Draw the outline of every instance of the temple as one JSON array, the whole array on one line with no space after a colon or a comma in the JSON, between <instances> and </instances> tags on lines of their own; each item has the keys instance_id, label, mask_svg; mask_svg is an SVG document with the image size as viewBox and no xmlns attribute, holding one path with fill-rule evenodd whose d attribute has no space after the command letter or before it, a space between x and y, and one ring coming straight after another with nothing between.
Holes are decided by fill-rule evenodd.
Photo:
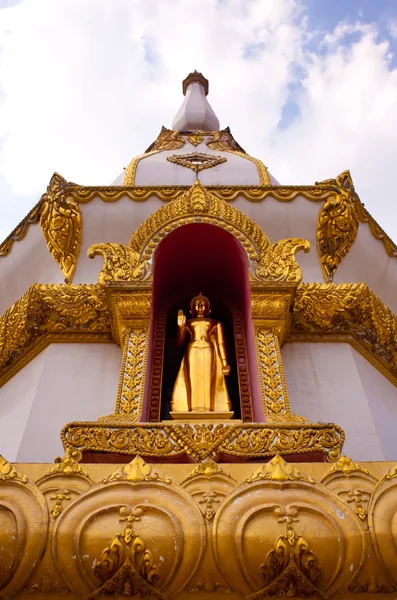
<instances>
[{"instance_id":1,"label":"temple","mask_svg":"<svg viewBox=\"0 0 397 600\"><path fill-rule=\"evenodd\" d=\"M170 129L164 127L145 152L133 159L110 186L86 186L69 182L56 172L38 203L0 246L0 598L56 597L92 600L109 596L157 599L218 598L259 600L268 597L396 598L397 590L397 317L397 247L362 205L348 170L331 179L304 186L280 184L261 160L248 154L221 123L207 99L210 82L195 70L182 82L183 100Z\"/></svg>"}]
</instances>

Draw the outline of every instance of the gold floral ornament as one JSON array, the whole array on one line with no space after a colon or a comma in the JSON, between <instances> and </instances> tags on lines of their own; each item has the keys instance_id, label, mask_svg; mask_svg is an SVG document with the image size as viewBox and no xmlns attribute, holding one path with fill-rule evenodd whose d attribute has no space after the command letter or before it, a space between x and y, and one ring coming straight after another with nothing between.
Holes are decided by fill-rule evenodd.
<instances>
[{"instance_id":1,"label":"gold floral ornament","mask_svg":"<svg viewBox=\"0 0 397 600\"><path fill-rule=\"evenodd\" d=\"M285 534L278 537L272 550L268 552L265 562L259 567L259 575L264 579L264 588L251 597L257 599L268 596L305 597L319 596L323 595L318 587L322 574L318 559L310 549L308 543L305 538L294 531L293 523L298 521L298 509L291 507L286 508L281 506L274 509L274 514L278 519L278 523L287 522L287 528Z\"/></svg>"},{"instance_id":2,"label":"gold floral ornament","mask_svg":"<svg viewBox=\"0 0 397 600\"><path fill-rule=\"evenodd\" d=\"M332 281L338 266L346 255L350 250L356 238L358 230L359 222L354 199L354 187L351 180L350 173L347 171L338 176L337 180L327 180L339 187L339 193L332 195L325 202L319 213L317 231L317 245L326 281Z\"/></svg>"},{"instance_id":3,"label":"gold floral ornament","mask_svg":"<svg viewBox=\"0 0 397 600\"><path fill-rule=\"evenodd\" d=\"M81 245L82 233L82 217L77 203L65 194L69 185L63 177L54 172L46 192L42 197L43 206L40 219L40 223L48 248L52 255L59 264L67 284L71 282L76 268Z\"/></svg>"},{"instance_id":4,"label":"gold floral ornament","mask_svg":"<svg viewBox=\"0 0 397 600\"><path fill-rule=\"evenodd\" d=\"M25 475L21 473L0 454L0 480L4 481L8 481L13 480L23 483L27 483L28 479Z\"/></svg>"},{"instance_id":5,"label":"gold floral ornament","mask_svg":"<svg viewBox=\"0 0 397 600\"><path fill-rule=\"evenodd\" d=\"M210 155L203 153L195 152L190 154L168 156L167 161L178 165L183 167L188 168L197 172L201 172L202 170L214 167L226 162L227 158L219 156Z\"/></svg>"},{"instance_id":6,"label":"gold floral ornament","mask_svg":"<svg viewBox=\"0 0 397 600\"><path fill-rule=\"evenodd\" d=\"M312 478L301 472L291 463L287 463L281 456L279 453L272 460L265 464L260 466L247 480L248 483L252 483L261 480L267 480L283 482L296 480L305 481L314 484L315 482Z\"/></svg>"},{"instance_id":7,"label":"gold floral ornament","mask_svg":"<svg viewBox=\"0 0 397 600\"><path fill-rule=\"evenodd\" d=\"M226 230L238 240L244 249L251 267L252 279L262 282L276 282L299 283L302 277L302 272L295 258L296 251L303 249L306 253L310 247L310 243L302 239L287 239L271 244L261 228L245 215L225 201L216 197L197 181L193 186L179 197L159 209L143 222L133 235L128 247L118 244L100 244L92 246L88 252L89 258L102 253L105 263L99 277L99 282L103 284L112 281L137 281L151 278L151 258L158 245L164 237L177 228L192 223L208 223Z\"/></svg>"},{"instance_id":8,"label":"gold floral ornament","mask_svg":"<svg viewBox=\"0 0 397 600\"><path fill-rule=\"evenodd\" d=\"M94 567L94 573L102 585L93 593L88 598L92 600L103 595L115 595L131 597L152 597L162 599L162 594L154 587L159 577L158 567L154 564L153 555L146 547L144 540L133 530L133 523L140 520L143 513L143 509L136 507L129 510L126 505L120 508L119 521L126 521L125 530L113 538L109 546L103 551L100 559Z\"/></svg>"},{"instance_id":9,"label":"gold floral ornament","mask_svg":"<svg viewBox=\"0 0 397 600\"><path fill-rule=\"evenodd\" d=\"M111 281L127 281L137 279L142 279L148 270L148 265L142 260L137 252L129 247L119 244L114 244L104 243L91 246L88 251L88 257L93 258L98 255L103 255L105 262L104 266L99 275L98 281L102 286Z\"/></svg>"}]
</instances>

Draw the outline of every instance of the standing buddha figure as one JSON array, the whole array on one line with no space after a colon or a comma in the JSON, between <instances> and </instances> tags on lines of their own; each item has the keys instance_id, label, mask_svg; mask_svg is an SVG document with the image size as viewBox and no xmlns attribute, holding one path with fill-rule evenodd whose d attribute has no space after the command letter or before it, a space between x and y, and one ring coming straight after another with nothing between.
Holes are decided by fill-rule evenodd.
<instances>
[{"instance_id":1,"label":"standing buddha figure","mask_svg":"<svg viewBox=\"0 0 397 600\"><path fill-rule=\"evenodd\" d=\"M208 317L211 311L209 299L200 294L191 300L190 307L192 318L187 320L182 310L178 311L178 343L182 345L187 335L190 339L177 376L173 391L171 402L171 409L172 413L185 412L230 412L231 406L224 376L230 373L230 367L227 362L223 327L221 323Z\"/></svg>"}]
</instances>

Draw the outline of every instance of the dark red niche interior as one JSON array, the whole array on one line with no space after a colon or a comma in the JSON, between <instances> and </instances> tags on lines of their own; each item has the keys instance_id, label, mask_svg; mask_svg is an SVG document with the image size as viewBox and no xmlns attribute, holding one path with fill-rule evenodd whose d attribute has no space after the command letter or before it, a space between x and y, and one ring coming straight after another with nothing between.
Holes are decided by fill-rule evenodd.
<instances>
[{"instance_id":1,"label":"dark red niche interior","mask_svg":"<svg viewBox=\"0 0 397 600\"><path fill-rule=\"evenodd\" d=\"M223 228L208 224L194 223L182 226L169 233L158 245L153 258L153 299L151 329L151 337L148 355L147 373L148 381L152 371L154 327L156 317L162 309L174 309L178 303L182 303L181 308L186 307L186 301L201 292L209 297L214 305L222 303L228 307L235 306L243 315L251 390L255 421L265 421L260 397L259 376L256 364L256 355L251 318L250 301L250 287L247 256L245 250L234 236ZM146 386L142 421L147 421L150 396L150 386Z\"/></svg>"}]
</instances>

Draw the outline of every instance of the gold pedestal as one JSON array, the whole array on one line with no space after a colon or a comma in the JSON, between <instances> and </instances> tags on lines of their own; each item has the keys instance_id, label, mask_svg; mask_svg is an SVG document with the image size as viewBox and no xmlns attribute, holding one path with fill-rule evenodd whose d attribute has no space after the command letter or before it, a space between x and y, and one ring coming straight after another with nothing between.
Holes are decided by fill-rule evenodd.
<instances>
[{"instance_id":1,"label":"gold pedestal","mask_svg":"<svg viewBox=\"0 0 397 600\"><path fill-rule=\"evenodd\" d=\"M234 411L188 411L174 412L170 412L170 416L173 420L186 421L199 420L212 421L227 420L232 419L234 415Z\"/></svg>"}]
</instances>

